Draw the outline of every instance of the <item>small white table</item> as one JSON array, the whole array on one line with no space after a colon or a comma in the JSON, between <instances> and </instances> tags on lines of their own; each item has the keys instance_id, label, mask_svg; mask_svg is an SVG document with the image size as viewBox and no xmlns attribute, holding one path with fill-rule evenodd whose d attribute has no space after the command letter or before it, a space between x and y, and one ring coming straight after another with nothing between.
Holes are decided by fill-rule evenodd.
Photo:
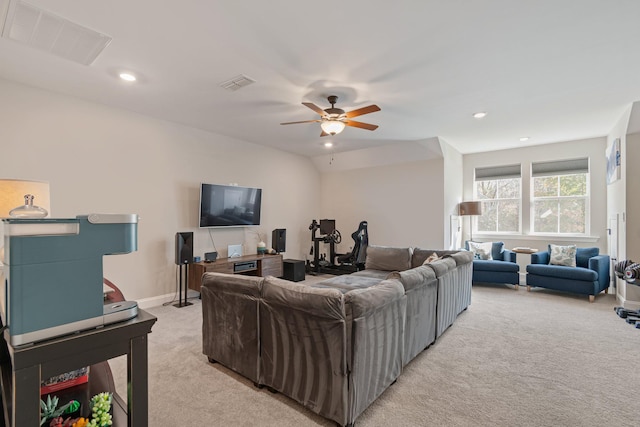
<instances>
[{"instance_id":1,"label":"small white table","mask_svg":"<svg viewBox=\"0 0 640 427\"><path fill-rule=\"evenodd\" d=\"M512 251L516 253L516 262L519 266L519 274L520 286L526 286L526 268L531 262L531 254L532 254L538 251L536 249L528 248L513 248Z\"/></svg>"}]
</instances>

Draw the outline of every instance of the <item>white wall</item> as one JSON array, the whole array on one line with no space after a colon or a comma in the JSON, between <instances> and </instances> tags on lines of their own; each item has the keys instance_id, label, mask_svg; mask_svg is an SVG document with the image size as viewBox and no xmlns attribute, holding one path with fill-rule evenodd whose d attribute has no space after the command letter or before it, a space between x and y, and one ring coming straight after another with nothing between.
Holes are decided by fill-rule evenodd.
<instances>
[{"instance_id":1,"label":"white wall","mask_svg":"<svg viewBox=\"0 0 640 427\"><path fill-rule=\"evenodd\" d=\"M626 151L622 151L622 155L626 155L626 177L627 181L626 192L626 259L630 259L636 262L640 262L640 201L638 189L638 183L640 183L640 169L638 165L640 161L640 133L626 134ZM640 286L632 285L626 285L626 306L633 306L633 308L640 309ZM640 111L636 112L640 115Z\"/></svg>"},{"instance_id":2,"label":"white wall","mask_svg":"<svg viewBox=\"0 0 640 427\"><path fill-rule=\"evenodd\" d=\"M522 194L523 200L528 200L530 195L530 171L532 162L590 157L590 187L591 191L590 216L590 237L584 238L565 238L538 236L529 235L529 225L530 213L527 209L528 204L523 205L522 216L522 234L516 235L509 235L505 234L495 235L474 233L474 237L484 240L497 239L504 241L507 248L522 246L535 248L541 250L546 249L548 243L563 244L570 241L581 247L599 246L601 253L607 253L607 219L606 204L607 200L606 177L606 162L605 157L606 137L556 143L530 147L464 155L464 200L473 200L473 191L474 169L478 167L483 167L514 164L518 163L522 164Z\"/></svg>"},{"instance_id":3,"label":"white wall","mask_svg":"<svg viewBox=\"0 0 640 427\"><path fill-rule=\"evenodd\" d=\"M452 218L456 218L462 224L463 218L457 218L457 209L458 203L462 201L463 185L463 176L461 172L463 169L463 156L444 140L440 139L440 143L443 155L444 163L444 177L443 182L444 198L443 202L444 218L445 222L444 227L444 243L443 248L455 249L459 245L451 241Z\"/></svg>"},{"instance_id":4,"label":"white wall","mask_svg":"<svg viewBox=\"0 0 640 427\"><path fill-rule=\"evenodd\" d=\"M607 220L609 224L613 218L617 221L617 226L618 230L617 235L618 242L617 249L616 260L622 260L627 258L627 238L626 227L627 223L626 218L626 196L627 178L626 153L627 141L626 136L631 110L631 106L623 114L615 125L610 133L607 137L606 152L609 151L615 139L620 138L621 155L621 178L607 186ZM624 300L626 291L624 280L616 280L616 289L617 297Z\"/></svg>"},{"instance_id":5,"label":"white wall","mask_svg":"<svg viewBox=\"0 0 640 427\"><path fill-rule=\"evenodd\" d=\"M353 242L349 236L357 227L361 220L368 220L369 243L375 245L433 248L442 248L444 244L444 199L443 176L444 171L443 158L349 170L323 173L321 180L321 218L336 218L336 228L341 231L344 243L339 246L340 252L347 252Z\"/></svg>"},{"instance_id":6,"label":"white wall","mask_svg":"<svg viewBox=\"0 0 640 427\"><path fill-rule=\"evenodd\" d=\"M301 258L308 249L308 221L320 211L317 190L321 184L319 174L309 159L165 121L9 82L0 79L0 178L49 180L51 189L51 209L54 217L74 217L79 214L95 212L136 213L141 217L138 234L138 251L131 254L104 257L105 275L120 287L128 299L134 300L171 293L175 290L174 237L177 231L195 231L195 256L213 249L208 231L197 229L199 183L203 182L224 184L232 183L263 188L262 225L256 229L268 235L268 245L274 228L287 228L287 258ZM225 257L227 244L247 243L246 253L256 253L257 235L242 228L211 230L220 255Z\"/></svg>"}]
</instances>

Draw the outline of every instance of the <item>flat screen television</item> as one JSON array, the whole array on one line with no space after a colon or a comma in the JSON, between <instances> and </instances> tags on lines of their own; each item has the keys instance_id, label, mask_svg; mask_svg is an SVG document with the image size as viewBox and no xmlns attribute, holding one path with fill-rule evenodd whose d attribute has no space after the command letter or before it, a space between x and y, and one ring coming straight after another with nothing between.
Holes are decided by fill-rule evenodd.
<instances>
[{"instance_id":1,"label":"flat screen television","mask_svg":"<svg viewBox=\"0 0 640 427\"><path fill-rule=\"evenodd\" d=\"M256 188L210 184L202 183L200 194L199 223L199 227L228 227L251 226L260 225L261 209L261 197L262 189Z\"/></svg>"}]
</instances>

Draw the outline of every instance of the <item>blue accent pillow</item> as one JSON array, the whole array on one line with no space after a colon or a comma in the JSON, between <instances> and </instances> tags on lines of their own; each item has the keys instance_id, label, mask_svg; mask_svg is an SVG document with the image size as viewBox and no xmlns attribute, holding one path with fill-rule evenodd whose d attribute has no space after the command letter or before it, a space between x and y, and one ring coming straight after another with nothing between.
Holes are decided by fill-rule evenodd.
<instances>
[{"instance_id":1,"label":"blue accent pillow","mask_svg":"<svg viewBox=\"0 0 640 427\"><path fill-rule=\"evenodd\" d=\"M504 247L504 243L500 241L501 242L493 242L492 245L492 258L495 260L504 260L504 254L503 256Z\"/></svg>"}]
</instances>

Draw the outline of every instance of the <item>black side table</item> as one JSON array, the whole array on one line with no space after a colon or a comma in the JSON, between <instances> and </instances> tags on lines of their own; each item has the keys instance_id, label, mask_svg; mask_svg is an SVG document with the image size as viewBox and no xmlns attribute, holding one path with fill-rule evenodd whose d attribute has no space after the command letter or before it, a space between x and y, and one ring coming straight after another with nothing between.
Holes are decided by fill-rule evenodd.
<instances>
[{"instance_id":1,"label":"black side table","mask_svg":"<svg viewBox=\"0 0 640 427\"><path fill-rule=\"evenodd\" d=\"M41 380L126 354L128 367L127 371L128 391L127 404L114 392L112 402L113 421L115 426L148 426L148 373L147 356L148 346L147 335L158 318L140 309L136 318L95 329L15 348L8 344L4 336L0 342L1 387L3 412L2 425L14 427L40 426L40 388Z\"/></svg>"}]
</instances>

